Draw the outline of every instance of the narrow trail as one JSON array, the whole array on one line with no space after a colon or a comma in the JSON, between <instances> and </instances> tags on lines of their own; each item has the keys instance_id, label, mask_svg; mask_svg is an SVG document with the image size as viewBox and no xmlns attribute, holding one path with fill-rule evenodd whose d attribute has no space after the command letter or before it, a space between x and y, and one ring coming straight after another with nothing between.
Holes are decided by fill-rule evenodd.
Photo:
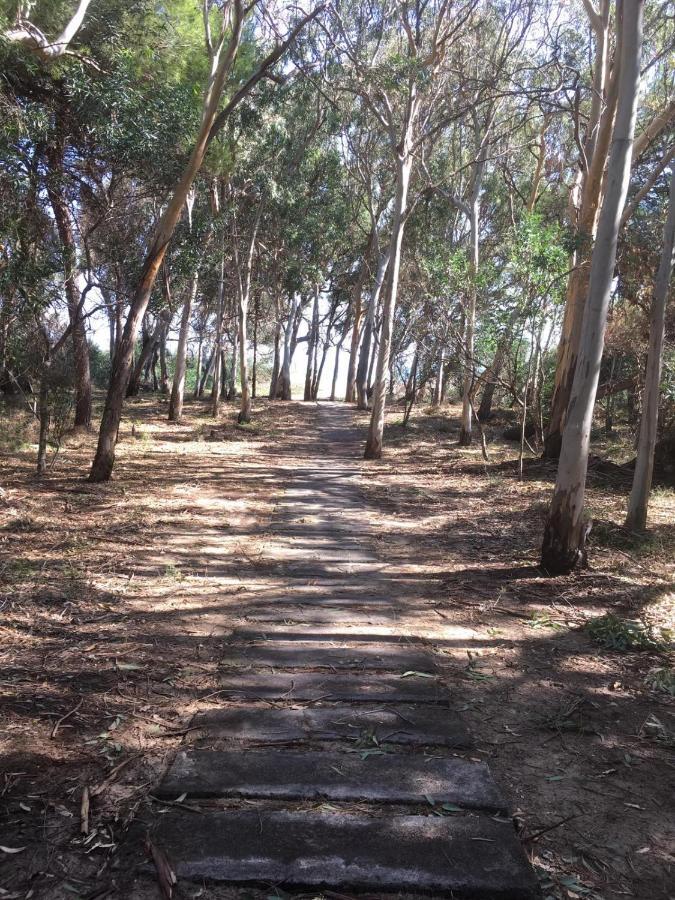
<instances>
[{"instance_id":1,"label":"narrow trail","mask_svg":"<svg viewBox=\"0 0 675 900\"><path fill-rule=\"evenodd\" d=\"M361 435L350 410L336 404L318 404L315 431L285 443L272 463L279 491L259 564L277 575L278 590L247 610L245 624L232 630L220 666L220 681L212 707L196 715L182 750L176 755L158 791L161 798L199 804L201 816L174 805L152 826L152 842L167 855L179 879L317 887L478 898L534 898L539 896L534 877L510 821L509 809L486 764L470 759L472 739L452 704L452 696L434 654L434 645L417 632L402 609L395 580L377 556L377 527L369 519L362 493Z\"/></svg>"}]
</instances>

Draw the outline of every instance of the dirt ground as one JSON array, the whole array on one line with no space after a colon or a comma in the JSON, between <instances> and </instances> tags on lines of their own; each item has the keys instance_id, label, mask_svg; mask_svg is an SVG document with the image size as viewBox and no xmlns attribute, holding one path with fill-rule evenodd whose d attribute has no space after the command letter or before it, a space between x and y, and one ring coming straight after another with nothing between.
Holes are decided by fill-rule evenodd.
<instances>
[{"instance_id":1,"label":"dirt ground","mask_svg":"<svg viewBox=\"0 0 675 900\"><path fill-rule=\"evenodd\" d=\"M275 457L300 455L312 439L313 404L258 404L254 424L238 428L231 408L217 426L200 405L189 405L182 426L168 425L163 403L142 398L128 405L114 478L107 486L85 482L95 436L71 434L42 483L33 478L34 448L1 452L0 499L0 898L121 898L115 880L128 826L139 811L162 814L152 792L176 750L189 735L191 718L215 689L221 649L231 627L245 619L247 605L278 587L279 575L257 563L277 488ZM443 675L477 742L476 758L486 760L512 801L524 840L548 897L632 897L650 900L673 897L673 698L651 688L650 671L668 664L663 653L604 650L591 640L583 625L607 611L672 627L675 600L675 492L655 490L648 537L637 542L620 527L630 482L622 468L592 463L588 504L597 523L591 535L590 567L570 577L549 579L537 567L543 517L556 469L532 457L519 479L516 446L502 441L496 424L486 464L478 447L457 447L457 409L416 411L405 430L396 407L389 414L385 460L361 464L367 517L379 525L378 554L412 625L428 638L453 632L461 638L437 643L449 659ZM284 897L284 892L200 890L192 897ZM619 445L598 444L594 451L621 459Z\"/></svg>"}]
</instances>

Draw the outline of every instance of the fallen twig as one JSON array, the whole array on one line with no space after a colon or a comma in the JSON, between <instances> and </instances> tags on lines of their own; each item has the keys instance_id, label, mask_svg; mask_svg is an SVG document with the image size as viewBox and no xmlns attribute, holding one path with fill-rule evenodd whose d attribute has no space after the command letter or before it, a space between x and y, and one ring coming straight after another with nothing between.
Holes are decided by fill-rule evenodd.
<instances>
[{"instance_id":1,"label":"fallen twig","mask_svg":"<svg viewBox=\"0 0 675 900\"><path fill-rule=\"evenodd\" d=\"M143 753L138 753L130 756L112 768L103 781L89 791L90 797L97 796L105 790L112 782L119 772L131 762L141 757Z\"/></svg>"},{"instance_id":2,"label":"fallen twig","mask_svg":"<svg viewBox=\"0 0 675 900\"><path fill-rule=\"evenodd\" d=\"M523 843L528 843L534 841L543 835L559 827L576 818L578 818L579 814L573 814L539 830L528 836L522 838Z\"/></svg>"},{"instance_id":3,"label":"fallen twig","mask_svg":"<svg viewBox=\"0 0 675 900\"><path fill-rule=\"evenodd\" d=\"M84 701L84 697L82 697L75 707L63 716L58 719L53 728L50 737L54 739L61 724L76 712L80 708Z\"/></svg>"}]
</instances>

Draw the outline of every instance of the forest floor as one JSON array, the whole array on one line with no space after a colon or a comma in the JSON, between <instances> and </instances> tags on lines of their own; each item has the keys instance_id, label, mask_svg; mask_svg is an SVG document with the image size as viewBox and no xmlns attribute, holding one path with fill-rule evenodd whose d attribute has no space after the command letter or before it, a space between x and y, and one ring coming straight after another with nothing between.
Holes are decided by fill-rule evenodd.
<instances>
[{"instance_id":1,"label":"forest floor","mask_svg":"<svg viewBox=\"0 0 675 900\"><path fill-rule=\"evenodd\" d=\"M0 898L94 898L124 896L115 890L118 853L129 823L140 813L160 816L168 807L152 794L176 751L190 736L190 722L217 688L223 644L254 606L284 588L284 571L261 564L266 529L281 494L276 465L301 460L313 449L314 404L258 404L253 425L238 428L231 408L216 425L202 406L190 404L181 426L167 424L164 404L144 398L128 404L114 478L108 485L89 485L85 480L95 436L70 434L44 481L33 479L34 447L0 449L0 705ZM406 429L396 406L389 413L384 460L361 463L364 522L377 527L376 551L410 626L448 658L442 675L477 744L474 756L487 762L513 805L523 840L549 897L630 897L657 900L672 897L675 832L670 821L675 724L671 697L658 689L670 662L654 648L619 653L593 641L585 625L605 613L672 627L675 599L675 492L655 490L647 537L638 540L620 527L631 479L621 467L594 461L589 474L589 507L594 518L589 567L569 577L549 579L537 567L542 525L556 467L526 458L523 480L519 478L516 445L502 441L496 423L486 464L478 447L457 447L457 409L416 411ZM284 891L198 889L192 897L284 897ZM625 447L620 440L613 447L599 441L593 452L621 463Z\"/></svg>"}]
</instances>

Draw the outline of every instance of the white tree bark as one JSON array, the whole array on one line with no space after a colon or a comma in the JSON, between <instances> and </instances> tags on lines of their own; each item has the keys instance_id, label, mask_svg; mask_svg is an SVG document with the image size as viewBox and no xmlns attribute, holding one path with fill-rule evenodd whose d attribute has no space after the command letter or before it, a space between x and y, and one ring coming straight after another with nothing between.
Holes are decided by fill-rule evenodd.
<instances>
[{"instance_id":1,"label":"white tree bark","mask_svg":"<svg viewBox=\"0 0 675 900\"><path fill-rule=\"evenodd\" d=\"M241 391L241 404L238 419L240 424L250 422L252 411L251 389L247 353L247 333L248 311L250 298L252 269L256 238L262 212L262 205L258 211L249 244L243 274L240 267L238 250L235 238L235 262L238 273L237 281L238 293L238 333Z\"/></svg>"},{"instance_id":2,"label":"white tree bark","mask_svg":"<svg viewBox=\"0 0 675 900\"><path fill-rule=\"evenodd\" d=\"M176 354L174 377L173 381L168 413L168 421L180 422L183 408L186 367L187 347L191 312L197 295L199 280L199 266L197 266L191 280L182 311Z\"/></svg>"},{"instance_id":3,"label":"white tree bark","mask_svg":"<svg viewBox=\"0 0 675 900\"><path fill-rule=\"evenodd\" d=\"M67 53L70 44L83 24L84 17L92 0L80 0L76 10L72 17L59 36L53 39L49 38L23 15L23 4L21 4L14 27L6 30L2 36L11 43L19 43L25 46L45 63L52 62Z\"/></svg>"},{"instance_id":4,"label":"white tree bark","mask_svg":"<svg viewBox=\"0 0 675 900\"><path fill-rule=\"evenodd\" d=\"M620 68L617 109L605 190L592 257L588 297L583 315L582 336L563 437L556 483L544 536L541 565L551 574L567 573L584 559L584 547L588 526L584 519L584 498L591 428L603 349L608 307L614 274L619 226L628 188L637 109L642 41L642 21L644 0L624 0L618 23L617 48Z\"/></svg>"},{"instance_id":5,"label":"white tree bark","mask_svg":"<svg viewBox=\"0 0 675 900\"><path fill-rule=\"evenodd\" d=\"M649 496L651 488L657 432L662 358L665 324L665 314L674 262L673 253L675 245L675 171L671 174L668 212L664 230L662 253L656 279L650 319L649 344L643 399L643 405L636 464L626 520L626 527L635 531L645 530L646 525Z\"/></svg>"},{"instance_id":6,"label":"white tree bark","mask_svg":"<svg viewBox=\"0 0 675 900\"><path fill-rule=\"evenodd\" d=\"M389 255L390 263L387 287L384 297L381 333L373 396L373 405L365 452L365 459L379 459L382 454L386 396L394 318L397 297L402 244L409 183L413 159L411 153L405 153L398 159L395 204L393 216Z\"/></svg>"},{"instance_id":7,"label":"white tree bark","mask_svg":"<svg viewBox=\"0 0 675 900\"><path fill-rule=\"evenodd\" d=\"M361 345L356 378L357 398L357 408L361 410L368 410L368 404L369 368L370 364L371 348L374 336L377 311L381 292L385 279L389 263L389 247L385 252L380 255L375 283L372 289L363 330L363 339Z\"/></svg>"}]
</instances>

